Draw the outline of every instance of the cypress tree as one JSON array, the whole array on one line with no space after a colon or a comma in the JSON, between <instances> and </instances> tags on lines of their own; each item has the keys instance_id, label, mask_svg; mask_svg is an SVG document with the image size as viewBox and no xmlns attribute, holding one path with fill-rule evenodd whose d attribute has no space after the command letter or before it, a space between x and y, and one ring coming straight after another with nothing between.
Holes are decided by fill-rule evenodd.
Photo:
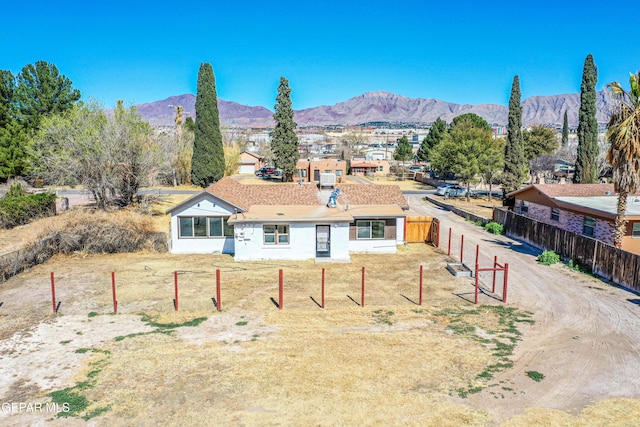
<instances>
[{"instance_id":1,"label":"cypress tree","mask_svg":"<svg viewBox=\"0 0 640 427\"><path fill-rule=\"evenodd\" d=\"M581 100L579 113L577 158L575 168L575 173L573 181L576 183L598 183L598 156L599 152L598 141L598 125L596 117L596 93L595 88L597 81L597 69L594 63L593 57L590 53L585 59L581 87Z\"/></svg>"},{"instance_id":2,"label":"cypress tree","mask_svg":"<svg viewBox=\"0 0 640 427\"><path fill-rule=\"evenodd\" d=\"M220 179L224 176L225 165L224 152L220 127L215 80L211 63L202 63L199 70L197 85L197 94L195 106L196 114L191 172L191 180L194 185L205 187Z\"/></svg>"},{"instance_id":3,"label":"cypress tree","mask_svg":"<svg viewBox=\"0 0 640 427\"><path fill-rule=\"evenodd\" d=\"M521 95L519 77L516 75L513 80L509 104L507 139L505 147L504 171L502 181L504 199L504 204L508 206L513 206L513 198L506 199L507 194L518 189L523 182L526 164L524 149L524 141L522 131L522 118Z\"/></svg>"},{"instance_id":4,"label":"cypress tree","mask_svg":"<svg viewBox=\"0 0 640 427\"><path fill-rule=\"evenodd\" d=\"M273 154L275 166L283 171L283 181L292 181L293 174L296 172L296 163L299 158L298 143L298 138L294 131L297 125L294 119L294 114L290 97L291 91L288 80L281 76L277 94L274 116L276 125L271 135L271 150Z\"/></svg>"},{"instance_id":5,"label":"cypress tree","mask_svg":"<svg viewBox=\"0 0 640 427\"><path fill-rule=\"evenodd\" d=\"M569 135L568 121L567 110L565 110L564 114L564 118L562 132L562 141L561 145L563 148L567 147L568 143Z\"/></svg>"}]
</instances>

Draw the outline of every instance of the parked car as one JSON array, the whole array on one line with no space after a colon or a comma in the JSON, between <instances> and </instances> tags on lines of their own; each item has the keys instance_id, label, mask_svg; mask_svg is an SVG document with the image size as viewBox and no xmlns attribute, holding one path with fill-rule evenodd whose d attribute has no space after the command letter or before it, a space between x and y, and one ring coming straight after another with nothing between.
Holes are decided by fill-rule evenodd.
<instances>
[{"instance_id":1,"label":"parked car","mask_svg":"<svg viewBox=\"0 0 640 427\"><path fill-rule=\"evenodd\" d=\"M437 187L436 192L437 195L441 195L447 197L463 197L467 195L467 189L457 184L445 184Z\"/></svg>"},{"instance_id":2,"label":"parked car","mask_svg":"<svg viewBox=\"0 0 640 427\"><path fill-rule=\"evenodd\" d=\"M264 167L256 171L255 175L258 177L269 177L273 175L276 171L276 169L272 167Z\"/></svg>"}]
</instances>

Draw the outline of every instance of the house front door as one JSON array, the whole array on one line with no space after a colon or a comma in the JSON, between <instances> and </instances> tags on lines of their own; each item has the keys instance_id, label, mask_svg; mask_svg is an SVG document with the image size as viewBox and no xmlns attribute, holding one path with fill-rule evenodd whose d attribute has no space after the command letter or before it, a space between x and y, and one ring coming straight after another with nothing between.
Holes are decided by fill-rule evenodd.
<instances>
[{"instance_id":1,"label":"house front door","mask_svg":"<svg viewBox=\"0 0 640 427\"><path fill-rule=\"evenodd\" d=\"M316 225L316 257L330 257L330 225Z\"/></svg>"}]
</instances>

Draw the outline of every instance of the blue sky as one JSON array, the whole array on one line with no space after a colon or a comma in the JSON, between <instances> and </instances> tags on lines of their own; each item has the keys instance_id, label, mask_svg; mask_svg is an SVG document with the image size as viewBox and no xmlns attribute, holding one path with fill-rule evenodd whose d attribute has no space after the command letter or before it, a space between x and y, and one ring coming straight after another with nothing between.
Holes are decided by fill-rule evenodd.
<instances>
[{"instance_id":1,"label":"blue sky","mask_svg":"<svg viewBox=\"0 0 640 427\"><path fill-rule=\"evenodd\" d=\"M434 98L450 102L475 104L488 103L507 104L513 76L519 75L523 97L579 92L583 63L588 52L593 54L599 73L597 90L613 80L628 83L628 73L640 70L640 45L637 41L637 8L630 2L585 0L580 2L554 1L377 1L234 0L220 1L74 1L36 0L29 2L12 1L0 7L3 17L0 29L0 68L17 74L25 64L43 60L53 63L82 91L83 98L94 97L110 108L118 98L128 103L145 103L196 91L197 74L201 61L213 65L219 98L247 105L261 105L273 110L280 75L289 78L294 109L334 104L366 92L383 90L409 97Z\"/></svg>"}]
</instances>

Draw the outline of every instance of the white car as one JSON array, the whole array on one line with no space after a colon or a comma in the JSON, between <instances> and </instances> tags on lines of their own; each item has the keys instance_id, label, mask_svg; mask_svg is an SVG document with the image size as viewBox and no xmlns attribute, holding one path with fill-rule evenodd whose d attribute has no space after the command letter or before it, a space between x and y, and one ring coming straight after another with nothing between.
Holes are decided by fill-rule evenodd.
<instances>
[{"instance_id":1,"label":"white car","mask_svg":"<svg viewBox=\"0 0 640 427\"><path fill-rule=\"evenodd\" d=\"M436 194L439 195L451 197L464 197L467 193L467 189L457 184L445 184L440 186L436 190Z\"/></svg>"}]
</instances>

